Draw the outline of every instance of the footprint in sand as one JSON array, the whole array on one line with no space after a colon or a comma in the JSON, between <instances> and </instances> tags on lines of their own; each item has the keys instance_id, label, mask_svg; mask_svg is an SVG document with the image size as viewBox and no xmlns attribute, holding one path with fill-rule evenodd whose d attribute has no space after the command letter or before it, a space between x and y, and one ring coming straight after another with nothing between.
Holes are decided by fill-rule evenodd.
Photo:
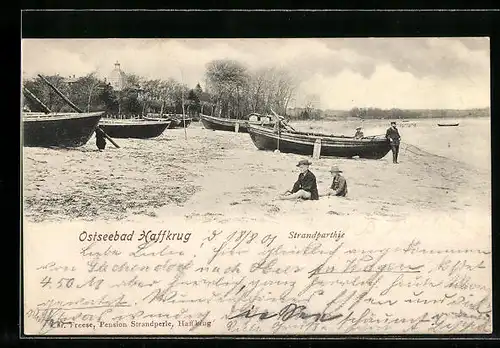
<instances>
[{"instance_id":1,"label":"footprint in sand","mask_svg":"<svg viewBox=\"0 0 500 348\"><path fill-rule=\"evenodd\" d=\"M344 214L334 211L329 211L325 214L334 215L344 215Z\"/></svg>"},{"instance_id":2,"label":"footprint in sand","mask_svg":"<svg viewBox=\"0 0 500 348\"><path fill-rule=\"evenodd\" d=\"M280 211L280 208L274 205L269 205L269 208L266 210L270 213L276 213Z\"/></svg>"}]
</instances>

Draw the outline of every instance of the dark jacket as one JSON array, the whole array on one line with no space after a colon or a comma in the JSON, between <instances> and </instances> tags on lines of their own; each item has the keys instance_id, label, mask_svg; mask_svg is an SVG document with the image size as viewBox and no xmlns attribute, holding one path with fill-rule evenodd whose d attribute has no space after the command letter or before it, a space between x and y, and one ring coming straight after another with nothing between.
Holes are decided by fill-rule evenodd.
<instances>
[{"instance_id":1,"label":"dark jacket","mask_svg":"<svg viewBox=\"0 0 500 348\"><path fill-rule=\"evenodd\" d=\"M98 127L95 132L96 132L96 145L98 148L99 149L104 149L106 145L106 142L104 134Z\"/></svg>"},{"instance_id":2,"label":"dark jacket","mask_svg":"<svg viewBox=\"0 0 500 348\"><path fill-rule=\"evenodd\" d=\"M401 138L397 128L389 127L391 128L388 128L386 134L386 138L392 143L390 144L398 145L400 144L400 140Z\"/></svg>"},{"instance_id":3,"label":"dark jacket","mask_svg":"<svg viewBox=\"0 0 500 348\"><path fill-rule=\"evenodd\" d=\"M333 179L332 184L330 188L336 191L335 195L344 197L346 196L348 191L347 188L347 183L345 178L339 174L336 174Z\"/></svg>"},{"instance_id":4,"label":"dark jacket","mask_svg":"<svg viewBox=\"0 0 500 348\"><path fill-rule=\"evenodd\" d=\"M317 186L316 178L314 174L308 170L304 173L300 173L298 179L295 183L293 187L291 192L294 193L302 189L311 193L311 200L318 200L319 196Z\"/></svg>"}]
</instances>

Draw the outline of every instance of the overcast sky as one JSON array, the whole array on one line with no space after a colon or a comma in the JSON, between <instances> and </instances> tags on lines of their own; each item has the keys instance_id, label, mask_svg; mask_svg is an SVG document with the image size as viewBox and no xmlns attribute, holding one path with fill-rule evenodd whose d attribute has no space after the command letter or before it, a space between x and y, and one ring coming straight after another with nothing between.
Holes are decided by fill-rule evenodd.
<instances>
[{"instance_id":1,"label":"overcast sky","mask_svg":"<svg viewBox=\"0 0 500 348\"><path fill-rule=\"evenodd\" d=\"M136 39L60 39L22 40L23 76L29 78L39 73L81 76L96 71L102 78L110 75L116 61L120 62L122 70L149 78L165 78L172 77L192 87L199 81L203 88L205 64L214 59L235 59L245 64L250 70L274 66L289 69L299 83L295 105L300 107L308 96L316 94L320 100L320 107L335 109L369 106L385 108L463 108L486 107L490 105L490 44L488 38L351 38L347 39L151 39L144 40Z\"/></svg>"}]
</instances>

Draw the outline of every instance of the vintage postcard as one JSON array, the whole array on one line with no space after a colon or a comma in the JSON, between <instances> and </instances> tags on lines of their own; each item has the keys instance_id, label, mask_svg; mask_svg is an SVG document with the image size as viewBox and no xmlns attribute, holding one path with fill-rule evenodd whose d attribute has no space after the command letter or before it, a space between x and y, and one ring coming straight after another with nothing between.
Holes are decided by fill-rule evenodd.
<instances>
[{"instance_id":1,"label":"vintage postcard","mask_svg":"<svg viewBox=\"0 0 500 348\"><path fill-rule=\"evenodd\" d=\"M22 109L21 113L23 214L22 227L22 334L42 336L51 335L235 335L486 334L492 332L491 186L490 149L490 42L488 37L444 38L180 39L22 39Z\"/></svg>"}]
</instances>

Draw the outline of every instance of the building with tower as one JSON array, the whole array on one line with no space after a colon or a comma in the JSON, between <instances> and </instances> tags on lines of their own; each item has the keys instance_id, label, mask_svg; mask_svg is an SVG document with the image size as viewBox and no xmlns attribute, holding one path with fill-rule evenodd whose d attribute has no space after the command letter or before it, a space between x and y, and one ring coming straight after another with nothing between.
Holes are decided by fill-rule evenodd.
<instances>
[{"instance_id":1,"label":"building with tower","mask_svg":"<svg viewBox=\"0 0 500 348\"><path fill-rule=\"evenodd\" d=\"M120 64L117 60L114 66L115 66L110 75L108 80L114 90L119 91L120 91L125 88L126 80L126 75L121 69Z\"/></svg>"}]
</instances>

